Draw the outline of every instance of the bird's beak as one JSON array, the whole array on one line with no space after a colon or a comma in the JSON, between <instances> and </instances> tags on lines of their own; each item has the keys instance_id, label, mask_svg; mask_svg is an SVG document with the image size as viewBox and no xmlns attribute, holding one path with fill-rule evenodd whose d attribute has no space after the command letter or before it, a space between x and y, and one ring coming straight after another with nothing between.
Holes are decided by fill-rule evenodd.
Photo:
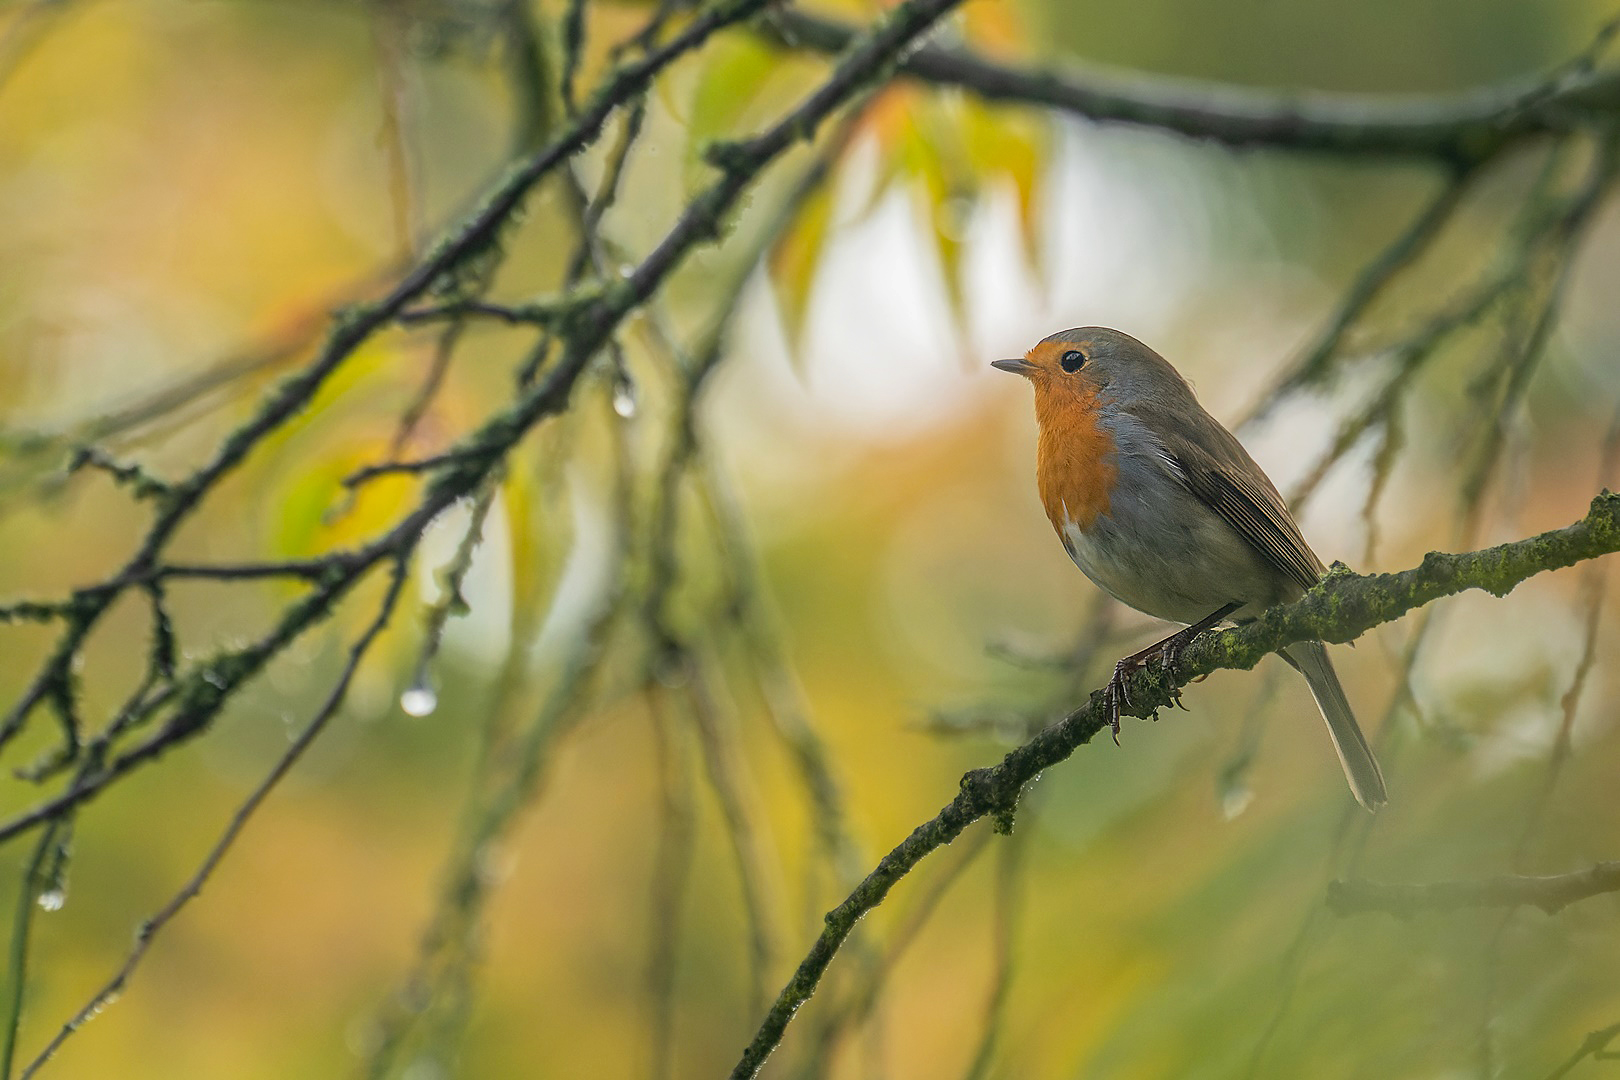
<instances>
[{"instance_id":1,"label":"bird's beak","mask_svg":"<svg viewBox=\"0 0 1620 1080\"><path fill-rule=\"evenodd\" d=\"M992 367L1013 373L1028 376L1037 370L1036 366L1024 359L1018 358L1016 359L1001 359L990 362Z\"/></svg>"}]
</instances>

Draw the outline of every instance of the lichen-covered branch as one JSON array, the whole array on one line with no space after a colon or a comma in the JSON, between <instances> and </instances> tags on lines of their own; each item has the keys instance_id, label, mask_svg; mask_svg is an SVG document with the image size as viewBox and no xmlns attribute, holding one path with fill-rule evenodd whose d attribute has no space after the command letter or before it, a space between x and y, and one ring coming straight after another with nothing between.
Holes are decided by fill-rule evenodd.
<instances>
[{"instance_id":1,"label":"lichen-covered branch","mask_svg":"<svg viewBox=\"0 0 1620 1080\"><path fill-rule=\"evenodd\" d=\"M1286 645L1311 638L1343 643L1438 599L1475 588L1501 597L1531 576L1620 550L1620 496L1606 491L1593 500L1587 516L1569 526L1515 542L1466 553L1430 553L1419 566L1394 574L1357 575L1338 565L1300 601L1273 609L1246 626L1202 635L1188 649L1172 678L1157 667L1133 675L1127 712L1146 718L1171 705L1173 692L1196 677L1223 668L1251 668L1266 655ZM1060 762L1109 725L1104 689L1098 688L1082 706L1007 755L999 765L966 773L956 797L891 851L840 905L826 915L826 926L777 999L732 1072L732 1080L746 1080L756 1075L782 1038L794 1014L811 996L852 928L925 856L954 840L971 823L990 815L1000 828L1010 829L1022 788L1044 770Z\"/></svg>"}]
</instances>

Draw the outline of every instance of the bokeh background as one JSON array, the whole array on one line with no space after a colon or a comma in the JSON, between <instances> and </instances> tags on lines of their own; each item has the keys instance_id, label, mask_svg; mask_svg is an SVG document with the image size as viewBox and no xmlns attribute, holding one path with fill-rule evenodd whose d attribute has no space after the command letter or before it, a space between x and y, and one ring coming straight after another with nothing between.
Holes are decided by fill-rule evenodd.
<instances>
[{"instance_id":1,"label":"bokeh background","mask_svg":"<svg viewBox=\"0 0 1620 1080\"><path fill-rule=\"evenodd\" d=\"M847 824L866 867L951 798L959 777L1073 705L1159 626L1129 611L1106 616L1051 534L1035 498L1029 388L986 365L1068 325L1111 324L1146 340L1182 367L1212 412L1236 423L1319 329L1354 276L1436 189L1432 167L1216 148L905 87L880 96L855 131L826 194L748 290L704 415L716 464L731 480L784 653L846 801ZM1273 661L1190 687L1184 711L1083 750L1032 786L1012 839L971 833L918 868L864 926L866 948L891 959L868 1013L818 1044L815 1034L872 976L852 954L797 1020L769 1074L903 1077L1022 1077L1543 1077L1619 1013L1620 907L1604 896L1563 911L1337 918L1320 907L1335 874L1413 881L1575 869L1620 853L1612 615L1599 614L1596 662L1574 712L1573 753L1535 816L1599 576L1574 570L1535 579L1502 601L1475 595L1443 602L1401 695L1412 618L1333 654L1390 775L1391 806L1372 823L1355 814L1304 687ZM369 292L490 181L513 151L515 113L495 6L475 2L12 1L0 20L0 598L55 595L121 566L149 518L100 474L65 475L63 441L225 362L218 385L179 411L107 436L119 452L166 473L197 463L320 333L328 312ZM491 517L431 677L437 709L404 714L436 570L455 550L457 522L436 525L404 608L331 729L270 799L201 895L165 932L121 999L71 1039L42 1075L136 1078L353 1076L372 1052L439 897L491 711L533 713L607 566L605 420L585 396L575 418L529 441ZM756 1026L746 919L725 819L690 735L664 746L625 658L549 757L533 805L479 863L491 896L468 992L448 1012L460 1036L425 1039L393 1066L406 1078L659 1075L654 937L673 926L670 1076L721 1076ZM945 32L1003 60L1280 88L1435 93L1541 73L1583 49L1610 10L1594 0L975 2ZM207 735L100 797L79 820L61 908L38 914L20 1041L29 1056L115 968L139 922L173 895L329 684L365 612L345 610L271 667ZM380 458L434 358L430 335L401 331L379 339L211 500L176 548L197 561L310 555L372 533L405 507L410 481L383 481L346 505L340 477ZM1609 208L1587 226L1546 354L1513 416L1471 543L1497 542L1574 521L1603 482L1599 453L1620 396L1620 222ZM1364 513L1376 444L1358 445L1303 506L1302 527L1324 560L1395 570L1459 539L1458 488L1483 416L1468 388L1500 327L1463 334L1410 389L1399 456L1373 518ZM645 250L703 178L702 140L769 122L826 71L823 59L777 53L741 32L682 64L657 90L610 229L628 250ZM814 854L804 790L751 682L738 678L718 692L768 904L769 990L774 995L841 891ZM1352 344L1386 342L1495 256L1546 155L1535 147L1502 162L1468 198L1437 248L1374 309ZM1350 360L1328 390L1291 399L1243 435L1285 493L1307 475L1377 368ZM475 328L410 446L430 454L504 400L518 345ZM174 589L182 640L197 653L260 631L294 589L257 585ZM572 246L564 198L544 190L508 247L500 294L530 296L555 282ZM146 622L133 602L94 638L82 672L88 701L107 709L140 671ZM691 838L689 886L672 917L654 913L674 793ZM43 627L0 626L0 692L17 695L52 640ZM633 455L653 456L667 395L632 347L640 408L624 427ZM669 293L677 324L698 326L728 249L699 255ZM648 7L591 2L586 78ZM28 845L11 843L3 909L10 912ZM700 593L716 573L695 543L684 579ZM0 799L9 813L39 793L8 775ZM515 627L538 638L508 687ZM41 722L13 765L50 744ZM870 20L876 4L827 11Z\"/></svg>"}]
</instances>

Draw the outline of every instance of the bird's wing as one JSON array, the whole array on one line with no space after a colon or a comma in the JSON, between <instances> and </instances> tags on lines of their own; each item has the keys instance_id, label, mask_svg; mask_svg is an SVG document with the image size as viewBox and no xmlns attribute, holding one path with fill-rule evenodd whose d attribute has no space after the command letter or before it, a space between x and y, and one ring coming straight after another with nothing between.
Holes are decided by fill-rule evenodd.
<instances>
[{"instance_id":1,"label":"bird's wing","mask_svg":"<svg viewBox=\"0 0 1620 1080\"><path fill-rule=\"evenodd\" d=\"M1205 413L1198 424L1189 429L1186 423L1152 425L1160 432L1189 430L1189 435L1161 436L1164 446L1163 460L1170 473L1225 520L1264 557L1306 590L1319 580L1325 568L1307 544L1281 496L1234 436Z\"/></svg>"}]
</instances>

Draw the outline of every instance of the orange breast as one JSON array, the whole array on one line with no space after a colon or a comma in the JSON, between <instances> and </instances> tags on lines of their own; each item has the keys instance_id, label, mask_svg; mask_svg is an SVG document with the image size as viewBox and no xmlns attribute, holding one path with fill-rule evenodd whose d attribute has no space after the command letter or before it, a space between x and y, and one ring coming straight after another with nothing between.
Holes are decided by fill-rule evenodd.
<instances>
[{"instance_id":1,"label":"orange breast","mask_svg":"<svg viewBox=\"0 0 1620 1080\"><path fill-rule=\"evenodd\" d=\"M1038 488L1047 516L1061 536L1068 521L1087 530L1099 515L1107 512L1118 473L1113 436L1100 424L1100 405L1096 391L1088 388L1078 393L1068 388L1036 392L1036 412L1039 429L1037 471Z\"/></svg>"}]
</instances>

